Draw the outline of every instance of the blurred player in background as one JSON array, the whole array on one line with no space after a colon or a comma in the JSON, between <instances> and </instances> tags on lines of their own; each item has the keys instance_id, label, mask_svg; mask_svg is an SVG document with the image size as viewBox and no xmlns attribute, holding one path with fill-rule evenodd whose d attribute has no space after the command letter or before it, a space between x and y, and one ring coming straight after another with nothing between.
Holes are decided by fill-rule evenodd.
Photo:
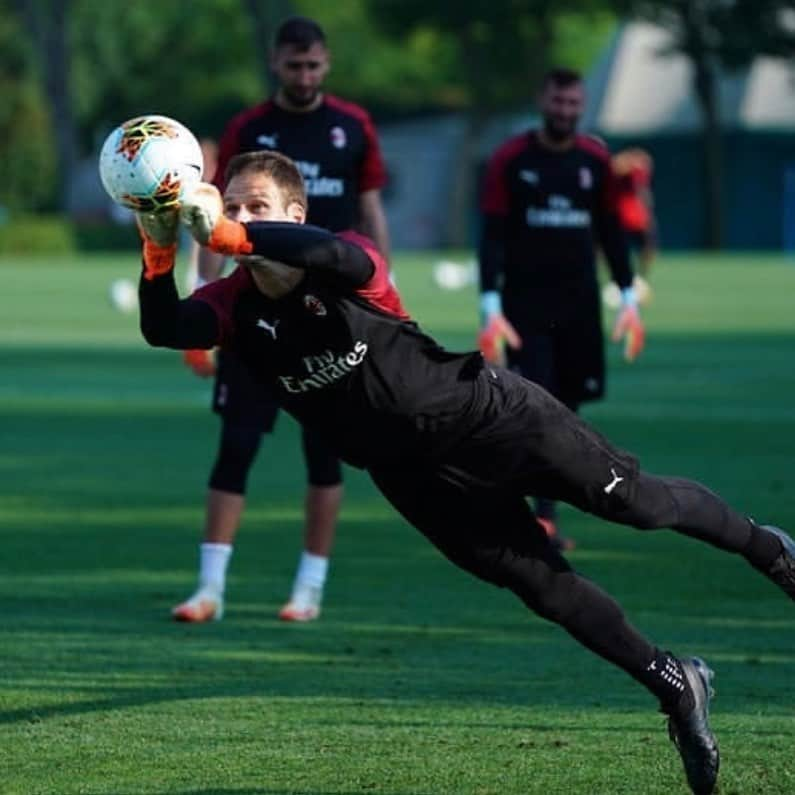
<instances>
[{"instance_id":1,"label":"blurred player in background","mask_svg":"<svg viewBox=\"0 0 795 795\"><path fill-rule=\"evenodd\" d=\"M359 106L322 92L322 85L331 65L324 30L313 20L293 16L278 28L270 63L279 85L272 98L232 118L221 137L215 183L223 189L226 166L236 153L267 149L286 153L298 164L309 194L309 218L312 223L334 231L355 228L373 240L386 259L389 252L388 230L379 192L387 180L376 132L368 113ZM218 358L212 409L221 416L222 424L218 454L210 476L203 539L200 548L199 581L195 594L172 610L176 620L201 621L221 618L227 568L244 507L248 475L265 433L271 432L280 409L276 397L242 366L233 352L221 351ZM283 620L308 622L319 615L343 488L340 460L312 433L303 431L303 445L308 481L305 503L304 545L289 600L279 612ZM215 281L221 273L224 258L204 249L199 256L199 284ZM206 374L207 352L191 351L186 354L199 374ZM253 205L246 209L254 219L264 207Z\"/></svg>"},{"instance_id":2,"label":"blurred player in background","mask_svg":"<svg viewBox=\"0 0 795 795\"><path fill-rule=\"evenodd\" d=\"M596 264L596 245L603 249L613 277L621 290L622 307L613 330L614 339L626 338L625 356L631 360L643 349L644 331L638 314L627 241L618 220L615 188L608 151L601 140L576 132L586 99L581 75L568 69L553 69L543 79L539 101L542 126L511 138L499 147L489 161L481 196L482 236L479 250L481 327L480 348L489 361L500 362L505 341L508 367L544 387L574 412L582 403L603 397L605 380L604 346ZM552 539L564 549L574 545L558 533L555 501L540 493L536 498L536 515Z\"/></svg>"},{"instance_id":3,"label":"blurred player in background","mask_svg":"<svg viewBox=\"0 0 795 795\"><path fill-rule=\"evenodd\" d=\"M649 280L651 268L657 252L657 236L652 189L653 160L647 152L639 148L630 148L616 153L612 159L612 166L615 177L617 196L616 203L619 219L626 234L630 246L637 256L638 271L634 277L633 284L638 302L642 304L648 303L652 296ZM620 305L620 290L614 282L605 287L605 302L614 308Z\"/></svg>"}]
</instances>

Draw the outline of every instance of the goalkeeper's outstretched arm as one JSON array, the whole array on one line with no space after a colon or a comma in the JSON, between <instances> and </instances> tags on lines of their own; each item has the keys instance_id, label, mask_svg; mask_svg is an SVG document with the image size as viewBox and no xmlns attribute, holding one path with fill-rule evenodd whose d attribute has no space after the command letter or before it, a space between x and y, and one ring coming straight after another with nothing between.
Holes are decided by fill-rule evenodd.
<instances>
[{"instance_id":1,"label":"goalkeeper's outstretched arm","mask_svg":"<svg viewBox=\"0 0 795 795\"><path fill-rule=\"evenodd\" d=\"M371 279L375 270L375 265L363 249L321 228L294 222L272 221L254 221L244 224L224 217L222 200L215 187L202 182L192 194L184 199L181 209L182 220L197 242L215 252L236 257L258 257L294 268L323 273L328 278L347 287L360 288Z\"/></svg>"},{"instance_id":2,"label":"goalkeeper's outstretched arm","mask_svg":"<svg viewBox=\"0 0 795 795\"><path fill-rule=\"evenodd\" d=\"M150 345L181 350L198 349L210 349L218 344L220 337L219 324L215 312L207 302L188 298L181 301L178 295L172 271L151 279L141 277L139 288L140 326L143 336Z\"/></svg>"},{"instance_id":3,"label":"goalkeeper's outstretched arm","mask_svg":"<svg viewBox=\"0 0 795 795\"><path fill-rule=\"evenodd\" d=\"M174 278L174 267L176 259L178 224L178 215L176 211L166 211L155 214L137 214L137 220L143 241L143 268L139 286L140 325L143 336L150 345L178 349L213 348L219 337L219 324L212 308L204 302L189 299L180 301Z\"/></svg>"},{"instance_id":4,"label":"goalkeeper's outstretched arm","mask_svg":"<svg viewBox=\"0 0 795 795\"><path fill-rule=\"evenodd\" d=\"M347 241L319 227L287 222L255 221L244 225L248 239L252 246L252 253L291 267L317 272L351 287L361 287L371 279L376 267L363 248Z\"/></svg>"}]
</instances>

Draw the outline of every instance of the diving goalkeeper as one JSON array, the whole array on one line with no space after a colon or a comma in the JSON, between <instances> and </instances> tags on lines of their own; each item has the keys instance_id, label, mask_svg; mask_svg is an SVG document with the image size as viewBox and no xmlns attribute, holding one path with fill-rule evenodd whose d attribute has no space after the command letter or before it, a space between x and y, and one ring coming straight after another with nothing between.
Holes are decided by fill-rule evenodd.
<instances>
[{"instance_id":1,"label":"diving goalkeeper","mask_svg":"<svg viewBox=\"0 0 795 795\"><path fill-rule=\"evenodd\" d=\"M608 520L644 530L666 527L741 557L795 599L795 543L779 529L755 524L697 482L645 473L630 453L617 449L542 388L506 370L486 364L479 352L457 354L444 350L409 318L389 280L387 265L370 241L352 232L335 234L304 224L306 199L300 174L290 159L277 153L262 151L237 156L230 164L224 201L213 186L203 185L182 205L182 220L201 244L236 258L241 268L180 301L173 274L178 215L141 216L139 222L145 237L140 295L142 333L151 345L182 349L224 346L234 350L256 378L277 388L283 408L323 437L344 461L366 470L391 504L455 564L486 582L512 590L533 612L561 626L586 648L626 672L657 699L666 715L693 793L713 792L720 764L717 745L708 723L711 672L700 658L678 656L655 645L628 623L618 603L571 567L535 519L524 495L544 493ZM250 202L266 207L265 221L241 225L235 219Z\"/></svg>"}]
</instances>

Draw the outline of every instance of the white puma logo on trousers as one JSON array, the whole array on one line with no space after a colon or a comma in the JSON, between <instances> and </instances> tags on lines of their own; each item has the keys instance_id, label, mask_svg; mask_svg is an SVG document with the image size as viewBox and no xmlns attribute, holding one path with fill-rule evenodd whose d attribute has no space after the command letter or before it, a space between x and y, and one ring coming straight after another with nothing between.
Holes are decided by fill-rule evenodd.
<instances>
[{"instance_id":1,"label":"white puma logo on trousers","mask_svg":"<svg viewBox=\"0 0 795 795\"><path fill-rule=\"evenodd\" d=\"M625 478L618 476L613 468L610 469L613 481L604 487L604 492L609 495L621 481L622 482Z\"/></svg>"}]
</instances>

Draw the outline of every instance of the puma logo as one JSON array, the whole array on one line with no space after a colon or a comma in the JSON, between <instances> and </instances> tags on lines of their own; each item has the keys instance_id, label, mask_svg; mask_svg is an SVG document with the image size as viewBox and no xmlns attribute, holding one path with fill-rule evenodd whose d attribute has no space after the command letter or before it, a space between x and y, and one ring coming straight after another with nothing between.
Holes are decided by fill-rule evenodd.
<instances>
[{"instance_id":1,"label":"puma logo","mask_svg":"<svg viewBox=\"0 0 795 795\"><path fill-rule=\"evenodd\" d=\"M613 491L618 484L624 480L624 478L617 475L614 469L612 468L610 469L613 481L604 487L604 493L609 494Z\"/></svg>"},{"instance_id":2,"label":"puma logo","mask_svg":"<svg viewBox=\"0 0 795 795\"><path fill-rule=\"evenodd\" d=\"M276 319L272 325L267 323L264 319L259 319L257 323L257 327L262 328L269 332L275 341L277 337L276 331L276 327L279 323L279 319Z\"/></svg>"}]
</instances>

